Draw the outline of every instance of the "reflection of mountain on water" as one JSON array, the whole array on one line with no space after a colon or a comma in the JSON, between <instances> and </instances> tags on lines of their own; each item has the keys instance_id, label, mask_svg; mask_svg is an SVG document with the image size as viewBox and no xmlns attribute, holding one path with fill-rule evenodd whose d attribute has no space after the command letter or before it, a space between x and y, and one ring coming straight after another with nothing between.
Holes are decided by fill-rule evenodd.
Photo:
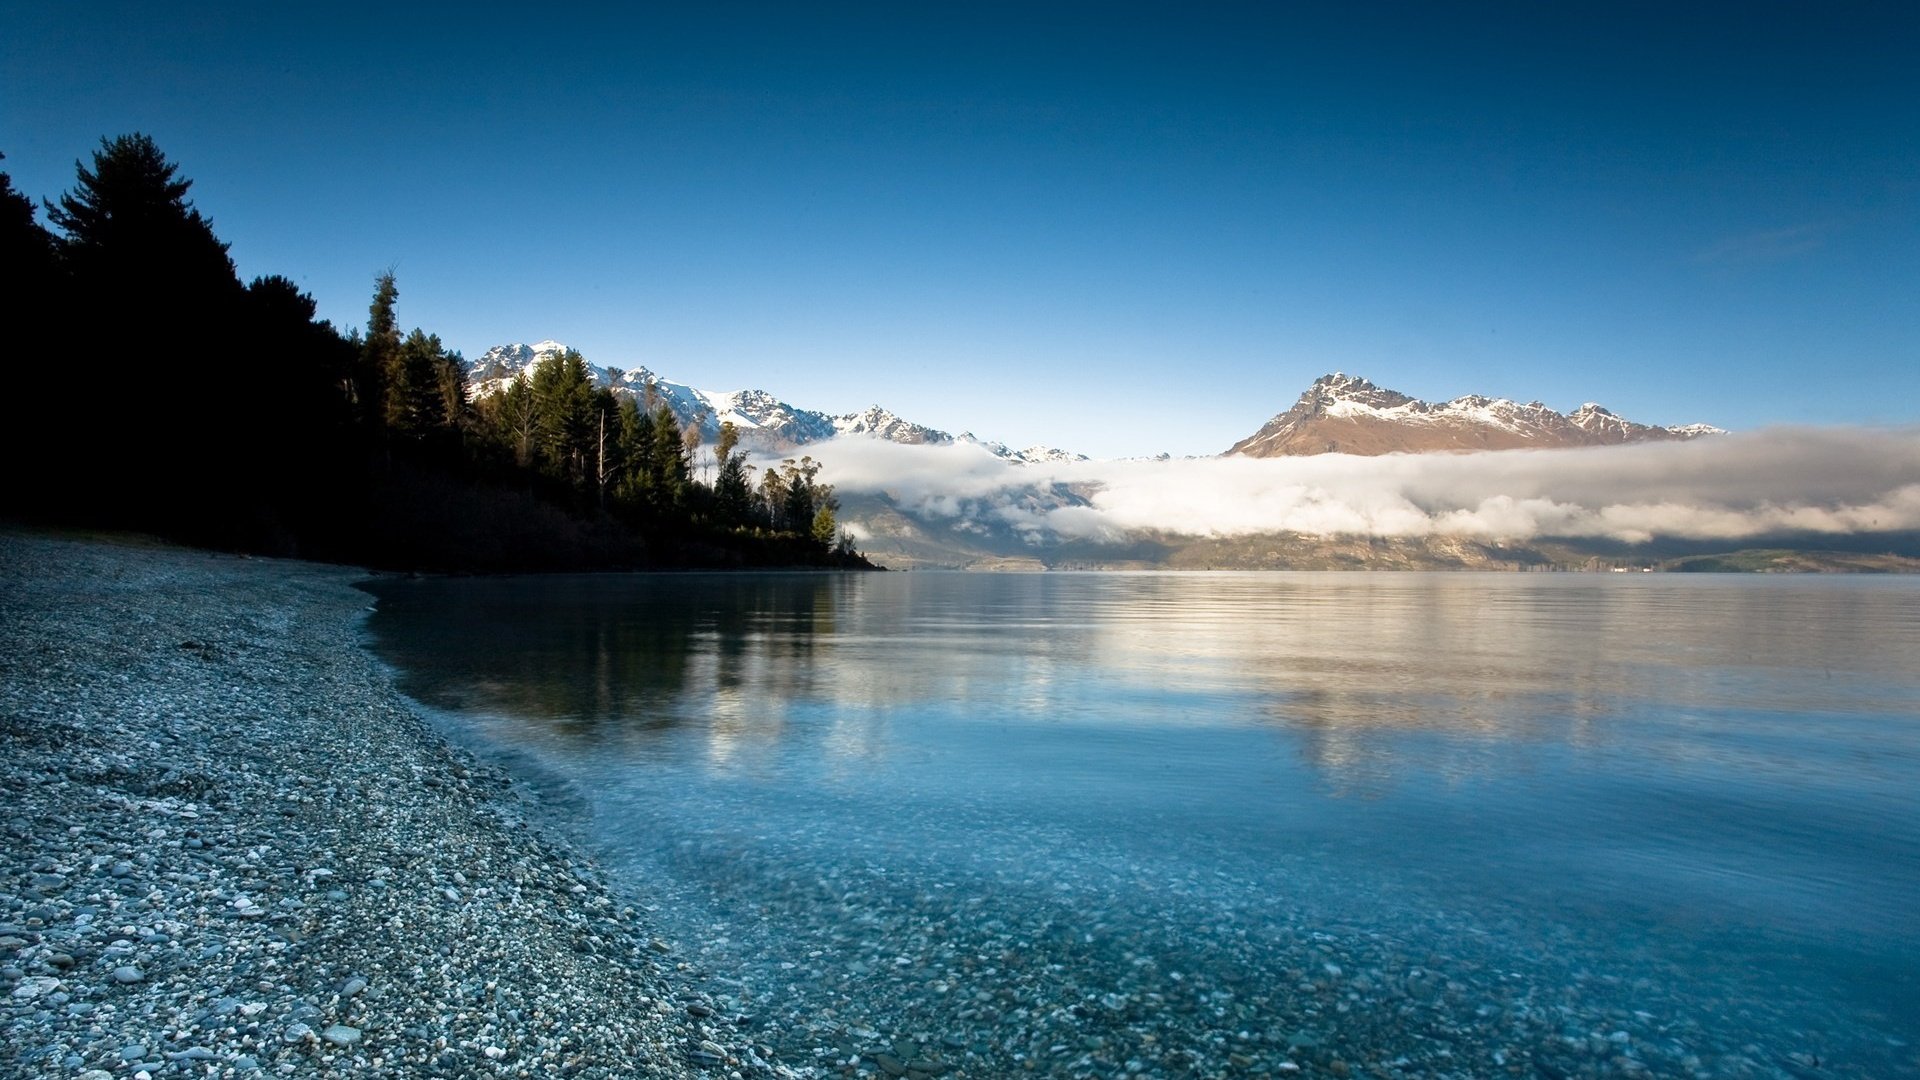
<instances>
[{"instance_id":1,"label":"reflection of mountain on water","mask_svg":"<svg viewBox=\"0 0 1920 1080\"><path fill-rule=\"evenodd\" d=\"M1314 588L1324 606L1276 605L1238 629L1238 650L1263 683L1264 715L1296 735L1301 756L1342 787L1365 792L1416 769L1452 784L1515 764L1515 743L1588 753L1613 753L1630 742L1636 755L1677 760L1706 752L1717 743L1684 736L1726 722L1727 713L1816 714L1840 707L1879 712L1887 703L1870 677L1855 687L1834 687L1830 670L1899 673L1900 665L1874 630L1898 606L1893 594L1867 586L1851 590L1860 618L1820 618L1821 634L1807 635L1808 620L1849 601L1818 585L1772 582L1758 588L1725 579L1680 589L1654 581L1556 578L1508 589L1484 576L1421 575L1406 579L1358 575L1320 580ZM1740 767L1774 771L1782 762L1754 758ZM1713 753L1746 753L1722 744ZM1652 726L1676 737L1652 738ZM1204 628L1180 626L1189 638Z\"/></svg>"},{"instance_id":2,"label":"reflection of mountain on water","mask_svg":"<svg viewBox=\"0 0 1920 1080\"><path fill-rule=\"evenodd\" d=\"M1716 722L1707 711L1851 708L1854 690L1815 677L1823 669L1898 673L1899 662L1874 635L1898 595L1862 582L1357 574L891 575L747 574L385 582L373 631L415 695L438 708L539 721L542 736L579 752L639 748L669 730L697 736L708 764L729 769L798 756L829 770L860 770L914 742L895 738L899 724L1036 725L1163 729L1265 726L1341 790L1370 791L1416 771L1452 783L1514 766L1516 747L1606 754L1646 709L1659 708L1662 730ZM1634 733L1635 754L1702 754L1700 740L1656 738ZM1861 618L1825 619L1818 639L1806 640L1802 613L1840 603L1859 605ZM1869 686L1857 695L1864 711L1885 707Z\"/></svg>"}]
</instances>

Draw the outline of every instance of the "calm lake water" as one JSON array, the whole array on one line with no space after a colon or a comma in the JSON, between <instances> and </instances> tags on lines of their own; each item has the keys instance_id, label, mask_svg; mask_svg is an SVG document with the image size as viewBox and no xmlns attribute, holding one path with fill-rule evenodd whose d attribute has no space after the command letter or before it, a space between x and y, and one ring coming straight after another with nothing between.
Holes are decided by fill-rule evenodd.
<instances>
[{"instance_id":1,"label":"calm lake water","mask_svg":"<svg viewBox=\"0 0 1920 1080\"><path fill-rule=\"evenodd\" d=\"M1476 574L872 574L862 575L665 575L380 583L370 636L425 707L520 768L640 900L676 951L781 1061L827 1074L904 1069L972 1076L1555 1076L1874 1077L1920 1075L1920 579Z\"/></svg>"}]
</instances>

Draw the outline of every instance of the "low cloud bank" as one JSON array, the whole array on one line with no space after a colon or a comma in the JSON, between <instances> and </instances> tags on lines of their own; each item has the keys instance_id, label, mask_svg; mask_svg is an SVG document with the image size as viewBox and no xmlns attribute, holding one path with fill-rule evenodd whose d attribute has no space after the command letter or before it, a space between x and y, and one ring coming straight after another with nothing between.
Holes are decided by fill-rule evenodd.
<instances>
[{"instance_id":1,"label":"low cloud bank","mask_svg":"<svg viewBox=\"0 0 1920 1080\"><path fill-rule=\"evenodd\" d=\"M1285 532L1403 537L1448 535L1487 540L1521 540L1542 536L1592 537L1637 542L1658 538L1737 539L1791 531L1832 534L1920 529L1920 431L1783 428L1685 442L1568 450L1419 455L1092 461L1028 465L1010 464L973 445L911 446L852 436L809 447L826 480L845 493L883 495L908 514L930 521L1009 527L1037 541L1052 537L1114 541L1145 529L1202 537Z\"/></svg>"}]
</instances>

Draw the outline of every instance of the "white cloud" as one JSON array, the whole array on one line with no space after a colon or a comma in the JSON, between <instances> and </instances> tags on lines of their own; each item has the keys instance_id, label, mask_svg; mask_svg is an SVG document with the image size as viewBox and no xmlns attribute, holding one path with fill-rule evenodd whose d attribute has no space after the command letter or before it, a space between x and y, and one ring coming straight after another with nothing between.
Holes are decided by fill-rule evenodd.
<instances>
[{"instance_id":1,"label":"white cloud","mask_svg":"<svg viewBox=\"0 0 1920 1080\"><path fill-rule=\"evenodd\" d=\"M847 493L885 494L908 514L957 524L993 521L1035 536L1112 539L1147 528L1188 535L1239 535L1280 532L1392 536L1455 535L1487 540L1516 540L1553 535L1640 541L1651 538L1736 539L1792 530L1829 534L1920 529L1920 431L1780 428L1686 442L1571 450L1365 457L1337 455L1274 459L1220 458L1161 461L1130 460L1014 465L971 445L910 446L850 437L810 447L825 480Z\"/></svg>"}]
</instances>

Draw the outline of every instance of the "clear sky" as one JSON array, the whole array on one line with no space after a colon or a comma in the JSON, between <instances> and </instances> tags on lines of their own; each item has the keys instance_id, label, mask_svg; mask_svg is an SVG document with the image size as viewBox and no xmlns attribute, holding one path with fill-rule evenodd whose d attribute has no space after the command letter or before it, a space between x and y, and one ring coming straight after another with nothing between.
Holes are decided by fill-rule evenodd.
<instances>
[{"instance_id":1,"label":"clear sky","mask_svg":"<svg viewBox=\"0 0 1920 1080\"><path fill-rule=\"evenodd\" d=\"M799 405L839 412L878 402L930 426L1102 455L1216 453L1286 407L1316 375L1340 369L1430 400L1477 392L1570 407L1590 399L1648 423L1920 423L1920 4L861 4L543 5L19 3L0 1L0 165L29 196L57 196L101 136L144 130L179 164L246 277L281 272L303 284L338 325L362 324L376 273L397 271L402 315L472 357L494 343L560 338L602 365L641 366L707 389L764 388Z\"/></svg>"}]
</instances>

